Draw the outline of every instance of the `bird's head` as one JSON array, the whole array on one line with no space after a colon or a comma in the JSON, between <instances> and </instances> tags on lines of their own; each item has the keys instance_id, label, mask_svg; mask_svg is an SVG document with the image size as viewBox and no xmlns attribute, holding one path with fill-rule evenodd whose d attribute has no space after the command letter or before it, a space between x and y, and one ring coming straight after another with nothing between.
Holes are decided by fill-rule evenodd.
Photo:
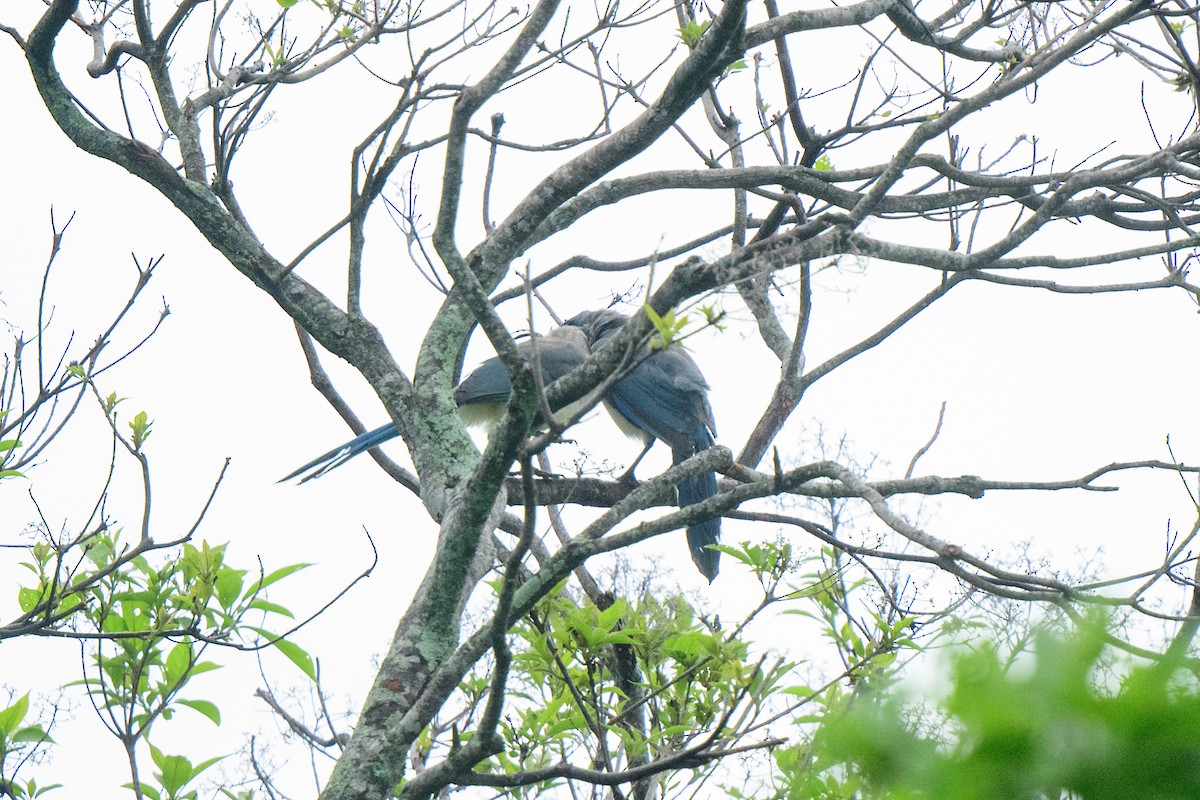
<instances>
[{"instance_id":1,"label":"bird's head","mask_svg":"<svg viewBox=\"0 0 1200 800\"><path fill-rule=\"evenodd\" d=\"M570 326L581 329L587 338L589 345L593 348L605 339L617 333L628 320L627 316L610 309L601 309L581 312L565 322L563 326Z\"/></svg>"}]
</instances>

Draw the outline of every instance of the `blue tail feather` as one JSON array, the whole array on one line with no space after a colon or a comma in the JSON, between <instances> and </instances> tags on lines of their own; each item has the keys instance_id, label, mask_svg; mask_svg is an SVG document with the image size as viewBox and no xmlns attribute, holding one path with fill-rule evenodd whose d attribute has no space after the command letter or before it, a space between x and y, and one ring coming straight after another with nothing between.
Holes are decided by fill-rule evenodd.
<instances>
[{"instance_id":1,"label":"blue tail feather","mask_svg":"<svg viewBox=\"0 0 1200 800\"><path fill-rule=\"evenodd\" d=\"M303 483L323 475L354 457L396 437L398 432L393 422L362 434L350 441L316 458L282 478L279 482L287 481L313 470L310 474L304 475L299 482Z\"/></svg>"},{"instance_id":2,"label":"blue tail feather","mask_svg":"<svg viewBox=\"0 0 1200 800\"><path fill-rule=\"evenodd\" d=\"M687 539L691 556L697 568L711 583L718 574L720 553L707 547L720 541L721 517L709 518L687 527ZM717 494L717 480L715 472L705 472L698 475L682 479L678 485L678 504L682 508L699 503ZM691 454L684 451L673 451L673 460L675 464L684 462ZM711 436L706 443L697 442L696 452L706 449L711 445Z\"/></svg>"}]
</instances>

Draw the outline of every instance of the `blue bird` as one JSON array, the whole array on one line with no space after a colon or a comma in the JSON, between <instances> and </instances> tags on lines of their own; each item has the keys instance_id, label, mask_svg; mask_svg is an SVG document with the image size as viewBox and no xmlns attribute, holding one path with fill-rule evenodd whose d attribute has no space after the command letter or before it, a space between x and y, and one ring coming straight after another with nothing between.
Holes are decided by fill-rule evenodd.
<instances>
[{"instance_id":1,"label":"blue bird","mask_svg":"<svg viewBox=\"0 0 1200 800\"><path fill-rule=\"evenodd\" d=\"M645 447L621 479L632 479L634 469L658 439L671 447L674 465L680 464L695 454L713 446L716 429L707 394L709 387L695 362L681 347L639 352L639 362L629 373L614 384L604 399L605 406L620 429L628 435L643 441ZM707 546L719 542L721 518L716 517L688 526L687 537L692 558L700 572L711 582L718 573L720 552ZM619 332L628 319L625 315L607 309L583 312L566 321L565 325L581 329L587 337L588 346L593 352L609 337ZM717 479L713 471L679 481L677 495L679 507L697 504L717 493Z\"/></svg>"},{"instance_id":2,"label":"blue bird","mask_svg":"<svg viewBox=\"0 0 1200 800\"><path fill-rule=\"evenodd\" d=\"M492 357L481 364L454 389L454 398L466 425L490 428L496 424L505 411L511 390L507 371L498 357ZM581 364L589 354L586 337L578 328L562 325L537 339L537 359L541 367L543 385L548 385ZM280 480L287 481L302 475L301 483L321 476L356 456L395 438L399 434L394 423L387 423L325 453L302 466ZM587 403L587 397L563 409L553 409L558 415L569 416ZM518 343L518 348L527 359L533 361L533 344L529 340Z\"/></svg>"}]
</instances>

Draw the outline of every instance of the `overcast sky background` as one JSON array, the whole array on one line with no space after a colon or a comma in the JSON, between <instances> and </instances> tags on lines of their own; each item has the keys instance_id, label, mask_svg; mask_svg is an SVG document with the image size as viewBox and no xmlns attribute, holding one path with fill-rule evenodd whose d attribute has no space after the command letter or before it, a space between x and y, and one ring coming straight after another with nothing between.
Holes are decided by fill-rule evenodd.
<instances>
[{"instance_id":1,"label":"overcast sky background","mask_svg":"<svg viewBox=\"0 0 1200 800\"><path fill-rule=\"evenodd\" d=\"M119 306L134 276L130 252L144 261L164 253L165 262L117 341L134 342L152 325L164 296L173 313L140 354L102 378L101 388L126 397L123 420L144 409L155 421L147 449L154 472L155 537L172 538L191 525L226 457L233 465L197 538L230 543L229 559L242 566L315 563L270 595L302 616L312 613L371 563L370 531L381 560L373 575L295 637L320 661L336 709L356 711L401 612L429 561L436 529L418 502L364 457L304 487L274 482L297 465L349 437L345 425L311 387L291 322L217 254L168 203L123 171L75 149L49 120L17 48L6 39L0 48L7 125L0 127L2 269L0 318L28 332L50 240L49 209L60 222L75 213L48 290L55 312L50 341L91 340ZM870 477L896 477L930 436L942 401L949 407L940 439L916 472L1032 481L1074 478L1111 461L1167 457L1165 436L1186 463L1200 461L1197 419L1196 308L1178 291L1076 298L993 286L966 285L879 347L815 386L777 443L786 464L816 460L816 431L832 443L844 436L861 463L878 456ZM1162 474L1111 478L1121 492L995 495L901 503L936 536L1001 559L1032 541L1032 553L1069 572L1097 550L1121 573L1155 566L1169 529L1188 526L1195 513L1177 477ZM376 111L359 111L336 81L321 81L301 103L288 100L242 154L240 191L261 239L286 259L340 214L346 193L344 146ZM1088 87L1048 80L1035 107L1018 100L987 119L995 143L1036 131L1065 166L1123 136L1118 153L1149 148L1144 120L1112 115L1112 106L1136 110L1144 74L1121 63L1100 67ZM85 402L81 424L23 480L0 483L0 545L20 544L32 516L31 490L52 524L72 524L94 504L107 453L99 409ZM872 332L932 286L937 276L911 267L875 264L820 275L809 366ZM778 371L747 325L741 305L730 299L731 329L697 336L690 349L710 381L721 442L739 451ZM249 656L199 680L190 695L217 699L226 718L220 729L188 711L160 726L158 743L200 759L241 748L244 731L279 730L265 706L250 696L261 681ZM71 722L56 727L52 766L36 774L68 785L62 796L117 797L127 776L117 743L106 737L76 689L64 705ZM375 228L396 241L389 262L371 265L365 302L403 368L411 369L423 329L440 298L410 267L398 233ZM586 219L575 242L595 237L595 258L627 258L679 242L672 230L696 210L687 196L644 201L644 225L614 234L611 216ZM756 583L728 558L712 588L693 570L680 534L657 539L629 553L673 568L677 581L729 620L757 601ZM78 678L79 648L67 641L8 641L0 649L0 685L53 700L57 684ZM589 276L549 291L561 315L604 304L608 292L628 289L631 277ZM598 412L572 434L589 452L625 463L638 451ZM513 139L534 140L547 112L518 93L490 103L476 119L503 110ZM330 357L325 362L366 424L379 424L386 415L363 382ZM336 293L345 246L339 237L302 266L305 277ZM1057 222L1063 257L1102 248L1108 231ZM15 616L19 551L0 552L0 615ZM519 158L502 156L497 205L518 197L531 179ZM108 513L131 524L141 503L125 461ZM305 691L303 677L273 652L263 658L268 681ZM58 63L73 69L88 59L87 45L73 32L65 36ZM441 151L425 154L423 197L432 215ZM1150 83L1151 104L1170 104L1177 124L1185 118L1187 98ZM726 522L726 540L775 538L777 530ZM1157 278L1156 259L1106 272ZM804 648L804 628L778 629L784 646ZM638 474L650 475L670 462L661 445ZM541 249L534 268L546 268L571 250ZM490 354L477 341L467 366ZM514 328L524 327L516 306L508 313ZM402 443L388 452L404 463ZM1112 103L1095 100L1099 84Z\"/></svg>"}]
</instances>

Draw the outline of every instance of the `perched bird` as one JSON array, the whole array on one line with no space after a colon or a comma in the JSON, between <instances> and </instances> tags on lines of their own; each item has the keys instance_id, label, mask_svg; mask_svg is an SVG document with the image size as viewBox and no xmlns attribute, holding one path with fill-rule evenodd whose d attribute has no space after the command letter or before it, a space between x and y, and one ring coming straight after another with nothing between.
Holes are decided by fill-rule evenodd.
<instances>
[{"instance_id":1,"label":"perched bird","mask_svg":"<svg viewBox=\"0 0 1200 800\"><path fill-rule=\"evenodd\" d=\"M659 438L671 448L675 465L714 444L715 425L707 394L709 388L693 359L680 347L641 352L637 365L610 388L603 402L621 431L644 442L644 448L621 479L632 480L636 466ZM597 346L620 330L628 318L612 310L584 311L536 340L543 384L548 385L580 365ZM454 389L454 398L467 425L494 426L505 410L511 390L507 372L498 356L484 361ZM301 482L316 478L399 434L391 422L359 436L305 464L281 480L288 480L303 475ZM688 526L687 537L692 558L701 573L711 582L719 572L719 552L706 547L719 541L721 520L717 517ZM676 490L680 508L696 504L717 493L716 473L708 472L681 480ZM555 409L556 413L569 415L589 402L587 397L564 409ZM532 361L533 342L525 340L517 346Z\"/></svg>"},{"instance_id":2,"label":"perched bird","mask_svg":"<svg viewBox=\"0 0 1200 800\"><path fill-rule=\"evenodd\" d=\"M644 448L622 478L632 480L633 471L658 438L671 447L674 464L679 464L697 453L713 446L716 429L707 394L709 387L695 362L681 347L670 347L639 353L639 362L629 373L614 384L603 400L615 423L628 435L643 440ZM687 537L692 558L700 572L711 582L718 573L720 552L706 547L719 542L721 519L716 517L688 526ZM564 324L582 330L586 336L589 349L594 351L608 338L621 330L628 318L612 310L582 311ZM679 481L677 495L680 508L695 504L717 494L717 479L713 471Z\"/></svg>"},{"instance_id":3,"label":"perched bird","mask_svg":"<svg viewBox=\"0 0 1200 800\"><path fill-rule=\"evenodd\" d=\"M506 368L498 357L492 357L481 364L454 389L454 396L460 415L468 426L482 426L489 430L500 420L508 404L511 388ZM590 353L585 333L575 326L564 325L553 329L547 335L536 337L537 361L540 365L543 386L547 386L584 362ZM588 402L586 397L563 408L552 409L557 417L569 417ZM534 361L534 340L526 340L518 344L518 349L527 360Z\"/></svg>"},{"instance_id":4,"label":"perched bird","mask_svg":"<svg viewBox=\"0 0 1200 800\"><path fill-rule=\"evenodd\" d=\"M492 357L481 364L454 389L454 398L460 414L468 425L490 427L496 424L504 413L511 390L507 372L499 357ZM548 385L581 364L589 354L586 335L578 328L564 324L537 338L537 361L540 365L543 385ZM302 475L301 483L321 476L356 456L396 437L399 433L392 422L364 434L314 459L282 478L280 483ZM525 340L517 345L524 356L533 361L533 340ZM569 416L588 401L584 399L563 409L554 409L555 413Z\"/></svg>"}]
</instances>

